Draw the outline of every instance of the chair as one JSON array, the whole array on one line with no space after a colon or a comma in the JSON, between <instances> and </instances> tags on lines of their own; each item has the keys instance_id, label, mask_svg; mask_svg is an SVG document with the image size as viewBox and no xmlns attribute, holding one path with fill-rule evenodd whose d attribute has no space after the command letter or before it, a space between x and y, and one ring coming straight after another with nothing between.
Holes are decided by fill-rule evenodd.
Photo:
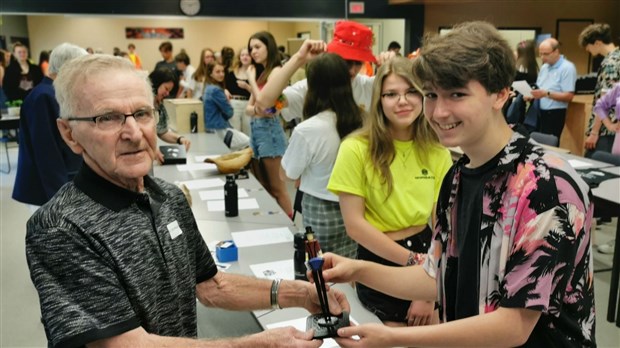
<instances>
[{"instance_id":1,"label":"chair","mask_svg":"<svg viewBox=\"0 0 620 348\"><path fill-rule=\"evenodd\" d=\"M530 134L530 138L540 144L558 147L559 143L559 139L555 135L537 132L531 132Z\"/></svg>"},{"instance_id":2,"label":"chair","mask_svg":"<svg viewBox=\"0 0 620 348\"><path fill-rule=\"evenodd\" d=\"M0 136L0 143L4 143L8 168L6 171L1 169L0 168L0 172L5 174L9 174L11 170L11 165L8 150L8 142L10 141L8 137L9 136Z\"/></svg>"},{"instance_id":3,"label":"chair","mask_svg":"<svg viewBox=\"0 0 620 348\"><path fill-rule=\"evenodd\" d=\"M0 143L4 143L6 157L8 166L7 170L0 169L0 173L7 174L11 173L11 164L9 156L8 145L9 142L17 142L17 131L15 136L11 135L9 131L2 131L2 133L0 133Z\"/></svg>"},{"instance_id":4,"label":"chair","mask_svg":"<svg viewBox=\"0 0 620 348\"><path fill-rule=\"evenodd\" d=\"M615 155L611 153L602 151L596 151L591 155L591 159L615 165L616 166L620 166L620 155Z\"/></svg>"}]
</instances>

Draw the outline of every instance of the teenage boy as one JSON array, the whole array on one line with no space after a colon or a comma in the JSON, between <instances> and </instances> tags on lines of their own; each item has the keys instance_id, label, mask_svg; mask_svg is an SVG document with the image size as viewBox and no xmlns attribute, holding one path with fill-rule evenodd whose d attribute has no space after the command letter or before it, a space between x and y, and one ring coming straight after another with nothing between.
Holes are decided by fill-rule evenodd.
<instances>
[{"instance_id":1,"label":"teenage boy","mask_svg":"<svg viewBox=\"0 0 620 348\"><path fill-rule=\"evenodd\" d=\"M595 88L592 105L596 105L597 101L608 91L612 89L615 84L620 81L620 48L613 43L611 31L611 27L605 23L596 23L588 26L579 34L579 43L591 56L595 57L599 56L604 57L597 73L597 82ZM608 130L602 123L601 119L592 111L589 120L587 134L588 136L585 143L586 153L585 157L590 157L597 150L611 153L615 132ZM614 123L615 117L614 109L610 109L607 117Z\"/></svg>"},{"instance_id":2,"label":"teenage boy","mask_svg":"<svg viewBox=\"0 0 620 348\"><path fill-rule=\"evenodd\" d=\"M427 38L419 57L414 62L414 74L425 95L425 115L444 146L460 146L466 154L455 163L444 179L437 205L437 222L431 247L423 264L411 267L389 267L365 261L353 260L326 253L324 281L344 282L357 281L383 292L405 299L439 301L442 324L422 327L395 328L379 325L363 325L341 329L337 333L342 337L360 336L359 341L348 338L338 339L344 347L389 346L512 346L545 347L596 346L593 280L590 239L592 207L587 186L564 160L544 150L508 126L500 110L509 96L509 89L515 73L515 62L511 48L494 27L486 22L469 22L457 26L447 35Z\"/></svg>"}]
</instances>

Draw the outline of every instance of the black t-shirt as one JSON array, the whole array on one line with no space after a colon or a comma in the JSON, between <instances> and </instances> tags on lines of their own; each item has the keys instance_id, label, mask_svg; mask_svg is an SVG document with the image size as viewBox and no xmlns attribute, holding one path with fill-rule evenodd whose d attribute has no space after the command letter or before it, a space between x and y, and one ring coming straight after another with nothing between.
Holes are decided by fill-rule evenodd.
<instances>
[{"instance_id":1,"label":"black t-shirt","mask_svg":"<svg viewBox=\"0 0 620 348\"><path fill-rule=\"evenodd\" d=\"M456 239L459 258L449 258L446 267L446 315L448 321L471 317L479 314L479 291L480 251L480 242L479 233L481 225L481 212L484 184L497 167L500 158L503 152L501 151L494 158L477 168L468 168L464 166L461 170L461 178L457 195L457 219L460 223L456 227Z\"/></svg>"},{"instance_id":2,"label":"black t-shirt","mask_svg":"<svg viewBox=\"0 0 620 348\"><path fill-rule=\"evenodd\" d=\"M232 71L228 71L225 75L225 88L229 91L231 95L236 96L250 97L250 92L242 88L237 85L237 81L243 81L249 83L248 79L242 80L244 79L238 79Z\"/></svg>"}]
</instances>

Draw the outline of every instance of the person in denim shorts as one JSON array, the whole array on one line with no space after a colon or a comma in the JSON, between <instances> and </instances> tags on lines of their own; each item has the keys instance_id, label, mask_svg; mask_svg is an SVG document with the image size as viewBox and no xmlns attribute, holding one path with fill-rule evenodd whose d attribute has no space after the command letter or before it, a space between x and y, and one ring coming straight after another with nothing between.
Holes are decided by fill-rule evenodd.
<instances>
[{"instance_id":1,"label":"person in denim shorts","mask_svg":"<svg viewBox=\"0 0 620 348\"><path fill-rule=\"evenodd\" d=\"M267 110L258 111L255 105L256 97L266 83L271 73L278 71L281 67L280 53L277 48L276 42L272 34L263 30L251 36L248 45L248 49L252 58L252 64L247 70L248 80L252 89L252 93L245 113L252 116L251 127L251 146L254 153L254 158L252 165L252 171L259 181L271 195L275 198L282 209L291 217L293 212L291 200L284 181L280 178L279 173L282 157L285 152L287 145L286 137L278 115L281 105L281 101L276 101L275 105Z\"/></svg>"}]
</instances>

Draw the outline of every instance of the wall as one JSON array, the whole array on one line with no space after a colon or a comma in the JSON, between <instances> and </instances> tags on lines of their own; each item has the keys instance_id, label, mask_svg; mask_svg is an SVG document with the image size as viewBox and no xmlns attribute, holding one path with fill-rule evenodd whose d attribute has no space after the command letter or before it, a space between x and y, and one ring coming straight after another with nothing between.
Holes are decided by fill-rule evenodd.
<instances>
[{"instance_id":1,"label":"wall","mask_svg":"<svg viewBox=\"0 0 620 348\"><path fill-rule=\"evenodd\" d=\"M230 46L236 51L240 48L246 46L250 36L257 31L266 30L272 32L278 44L286 44L286 38L295 37L298 30L295 22L239 20L195 19L183 18L158 18L73 16L28 16L28 31L30 35L32 52L38 52L43 49L50 49L65 41L84 47L100 48L104 53L111 53L114 47L118 47L125 51L129 42L135 43L137 52L141 57L145 69L150 70L154 67L155 63L161 59L158 49L159 44L165 40L157 39L125 39L125 27L183 27L185 39L171 40L176 54L183 47L190 57L192 65L197 66L201 49L208 47L218 51L222 46Z\"/></svg>"},{"instance_id":2,"label":"wall","mask_svg":"<svg viewBox=\"0 0 620 348\"><path fill-rule=\"evenodd\" d=\"M424 33L437 33L440 27L450 27L459 22L471 20L486 20L500 27L513 27L517 28L532 27L539 27L543 33L551 33L556 36L557 19L591 19L597 22L604 22L610 24L615 37L620 36L620 0L601 0L579 1L469 1L465 3L435 4L425 2ZM576 60L588 59L587 53L575 44L577 40L577 36L564 37L560 35L559 40L567 43L562 51L570 61L571 55ZM581 75L586 71L580 71Z\"/></svg>"},{"instance_id":3,"label":"wall","mask_svg":"<svg viewBox=\"0 0 620 348\"><path fill-rule=\"evenodd\" d=\"M271 32L279 45L287 46L287 39L297 37L297 33L310 32L311 39L321 39L321 21L304 21L298 22L278 21L171 18L157 18L94 16L64 16L60 15L44 16L28 16L28 31L30 35L31 50L36 53L43 49L50 49L65 41L84 47L100 49L105 53L111 53L115 46L125 51L129 42L136 44L136 49L142 60L144 69L151 70L157 61L162 60L157 47L165 40L157 39L125 39L125 27L183 27L185 38L172 40L175 55L183 47L190 57L193 66L197 66L201 50L206 46L218 51L224 44L236 50L247 45L248 38L257 31L266 30ZM387 44L394 39L402 44L405 39L404 20L400 19L385 20L379 19L355 19L363 23L379 23L382 28L380 36L376 38L377 48L376 53L386 49Z\"/></svg>"},{"instance_id":4,"label":"wall","mask_svg":"<svg viewBox=\"0 0 620 348\"><path fill-rule=\"evenodd\" d=\"M12 50L10 37L28 37L27 18L26 16L12 16L0 15L0 35L4 37L6 46L4 47L8 50ZM37 51L33 51L38 55Z\"/></svg>"},{"instance_id":5,"label":"wall","mask_svg":"<svg viewBox=\"0 0 620 348\"><path fill-rule=\"evenodd\" d=\"M405 21L400 19L388 19L384 20L380 19L367 19L357 19L355 20L365 24L378 23L381 25L381 34L379 35L375 34L375 43L377 47L375 50L375 54L387 50L388 44L392 41L396 41L402 46L401 53L405 54Z\"/></svg>"}]
</instances>

